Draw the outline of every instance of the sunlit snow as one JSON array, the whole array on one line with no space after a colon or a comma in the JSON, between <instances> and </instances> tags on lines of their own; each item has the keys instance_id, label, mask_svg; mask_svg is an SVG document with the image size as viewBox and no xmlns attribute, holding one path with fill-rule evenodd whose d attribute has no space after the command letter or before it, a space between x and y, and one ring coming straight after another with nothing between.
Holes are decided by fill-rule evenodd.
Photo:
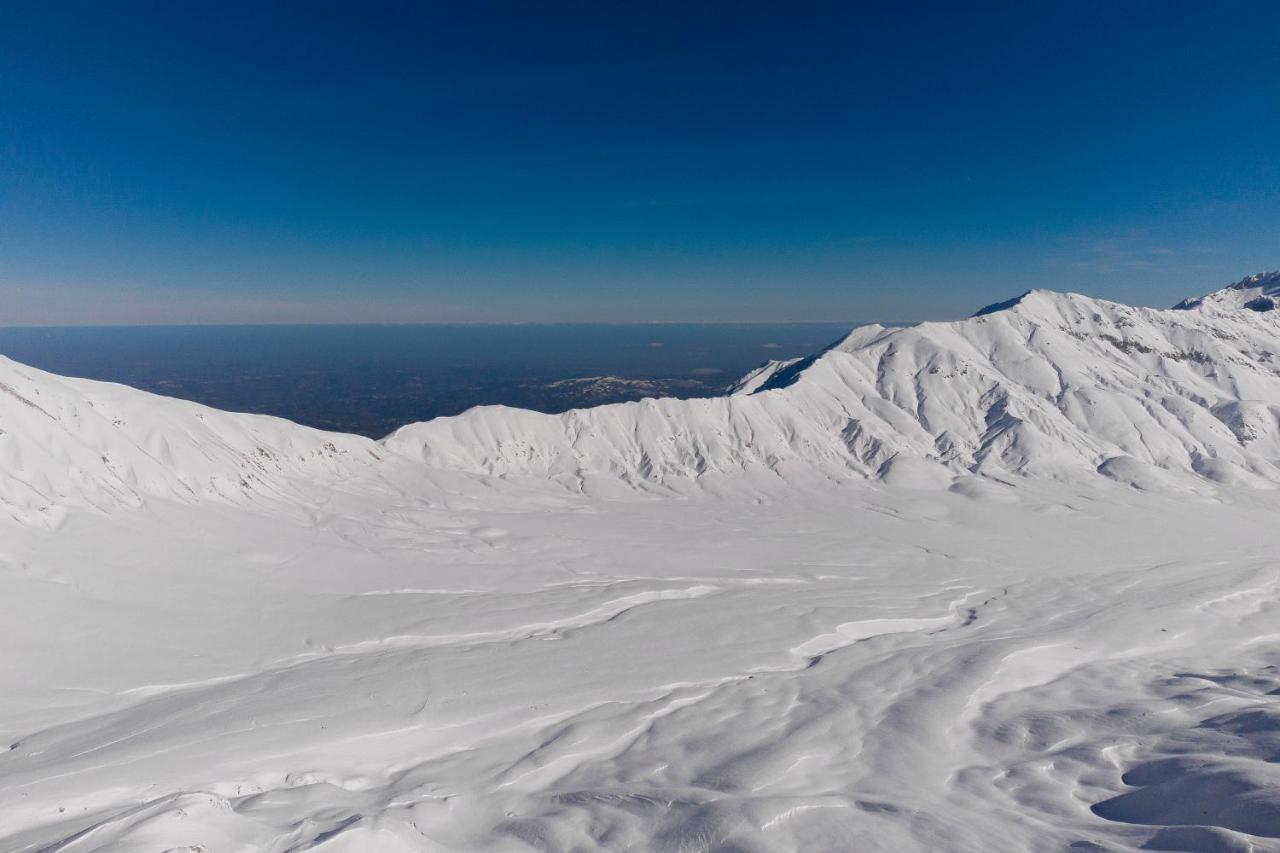
<instances>
[{"instance_id":1,"label":"sunlit snow","mask_svg":"<svg viewBox=\"0 0 1280 853\"><path fill-rule=\"evenodd\" d=\"M812 359L767 364L720 399L650 400L547 415L493 406L404 428L380 443L49 374L0 359L0 843L2 851L563 851L1280 850L1280 313L1253 305L1275 282L1262 276L1167 312L1038 290L967 321L859 329Z\"/></svg>"}]
</instances>

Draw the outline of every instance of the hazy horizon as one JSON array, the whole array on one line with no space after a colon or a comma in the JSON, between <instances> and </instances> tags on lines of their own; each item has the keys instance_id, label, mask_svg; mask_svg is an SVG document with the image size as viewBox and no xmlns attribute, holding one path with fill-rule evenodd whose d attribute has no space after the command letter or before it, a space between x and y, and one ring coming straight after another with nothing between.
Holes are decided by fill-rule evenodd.
<instances>
[{"instance_id":1,"label":"hazy horizon","mask_svg":"<svg viewBox=\"0 0 1280 853\"><path fill-rule=\"evenodd\" d=\"M272 415L310 426L378 439L407 424L460 413L477 405L504 405L550 412L658 396L701 397L718 395L741 376L769 360L805 357L839 340L858 324L830 323L811 324L663 324L241 325L0 327L0 355L54 374L113 382L226 410Z\"/></svg>"}]
</instances>

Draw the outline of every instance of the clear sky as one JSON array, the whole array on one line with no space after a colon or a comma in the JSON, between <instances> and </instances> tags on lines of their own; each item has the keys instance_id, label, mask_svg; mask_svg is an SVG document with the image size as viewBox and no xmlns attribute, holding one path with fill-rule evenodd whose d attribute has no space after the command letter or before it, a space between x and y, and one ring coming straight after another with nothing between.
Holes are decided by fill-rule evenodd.
<instances>
[{"instance_id":1,"label":"clear sky","mask_svg":"<svg viewBox=\"0 0 1280 853\"><path fill-rule=\"evenodd\" d=\"M0 3L0 325L66 323L913 320L958 316L1031 287L1052 287L1158 306L1280 264L1280 10L1275 2L852 3L604 3L208 4Z\"/></svg>"}]
</instances>

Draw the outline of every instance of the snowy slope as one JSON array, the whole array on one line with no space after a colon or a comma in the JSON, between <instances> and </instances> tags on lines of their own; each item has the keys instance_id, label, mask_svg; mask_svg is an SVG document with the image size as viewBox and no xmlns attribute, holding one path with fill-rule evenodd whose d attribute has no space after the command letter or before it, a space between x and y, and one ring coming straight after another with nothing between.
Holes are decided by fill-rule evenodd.
<instances>
[{"instance_id":1,"label":"snowy slope","mask_svg":"<svg viewBox=\"0 0 1280 853\"><path fill-rule=\"evenodd\" d=\"M1259 296L1231 287L1184 311L1154 311L1036 290L968 320L903 329L863 328L811 358L765 365L719 400L653 400L551 416L494 407L406 428L380 443L48 374L0 360L0 849L6 853L523 853L527 851L1118 851L1280 851L1280 492L1277 483L1278 313L1244 307ZM717 499L660 499L673 492Z\"/></svg>"},{"instance_id":2,"label":"snowy slope","mask_svg":"<svg viewBox=\"0 0 1280 853\"><path fill-rule=\"evenodd\" d=\"M1189 298L1175 305L1176 310L1200 309L1207 312L1230 311L1245 309L1261 313L1274 311L1280 301L1280 270L1252 275L1205 296Z\"/></svg>"},{"instance_id":3,"label":"snowy slope","mask_svg":"<svg viewBox=\"0 0 1280 853\"><path fill-rule=\"evenodd\" d=\"M150 497L194 503L209 500L235 503L289 500L294 495L291 483L327 481L378 462L378 445L361 437L326 433L274 418L229 413L108 383L59 377L0 358L0 516L25 522L56 525L68 507L85 506L106 510L141 505Z\"/></svg>"},{"instance_id":4,"label":"snowy slope","mask_svg":"<svg viewBox=\"0 0 1280 853\"><path fill-rule=\"evenodd\" d=\"M379 444L354 436L325 433L267 417L231 414L106 383L60 378L0 358L0 513L27 523L57 523L68 506L111 508L142 505L147 500L295 503L298 489L344 481L366 487L391 473L401 480L419 468L486 476L523 477L616 496L619 488L685 492L701 489L765 488L855 478L939 489L973 474L998 479L1026 475L1073 481L1100 475L1143 488L1205 489L1211 481L1271 488L1280 482L1280 314L1243 307L1279 287L1280 275L1253 277L1198 301L1193 310L1160 311L1129 307L1072 294L1034 291L963 321L902 328L864 327L809 359L769 363L745 377L725 397L688 400L668 398L583 409L556 416L500 407L479 407L459 416L406 426Z\"/></svg>"},{"instance_id":5,"label":"snowy slope","mask_svg":"<svg viewBox=\"0 0 1280 853\"><path fill-rule=\"evenodd\" d=\"M385 440L388 449L435 466L495 474L551 477L572 485L616 477L631 484L680 487L690 478L742 470L768 471L787 479L799 468L814 469L831 478L868 477L926 485L946 485L955 475L1030 475L1070 480L1101 474L1142 487L1178 485L1190 489L1207 480L1273 487L1280 479L1280 313L1233 310L1157 311L1050 291L1034 291L972 319L899 329L865 326L815 358L767 365L745 379L729 397L701 400L655 400L585 409L554 416L490 407L403 428Z\"/></svg>"},{"instance_id":6,"label":"snowy slope","mask_svg":"<svg viewBox=\"0 0 1280 853\"><path fill-rule=\"evenodd\" d=\"M1165 500L1114 485L1095 493L1025 483L1015 504L856 485L774 501L591 501L540 512L423 512L389 526L385 500L345 508L346 525L279 522L244 506L178 506L104 516L78 511L58 533L23 526L0 539L0 841L5 853L286 853L527 853L534 850L980 853L1069 850L1277 851L1280 843L1276 746L1280 597L1278 494L1253 492L1220 504Z\"/></svg>"}]
</instances>

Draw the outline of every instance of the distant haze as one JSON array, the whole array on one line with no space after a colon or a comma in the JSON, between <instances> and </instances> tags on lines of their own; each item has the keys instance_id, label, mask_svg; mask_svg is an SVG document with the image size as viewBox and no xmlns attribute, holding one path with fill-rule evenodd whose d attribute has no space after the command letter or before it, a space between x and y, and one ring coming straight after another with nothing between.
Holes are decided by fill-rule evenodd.
<instances>
[{"instance_id":1,"label":"distant haze","mask_svg":"<svg viewBox=\"0 0 1280 853\"><path fill-rule=\"evenodd\" d=\"M852 327L844 324L756 325L574 325L60 327L56 328L0 328L0 356L61 374L116 382L233 411L276 415L311 426L379 438L408 423L459 413L475 405L500 404L557 412L572 408L658 396L700 397L722 393L728 384L767 360L807 356L845 335Z\"/></svg>"}]
</instances>

